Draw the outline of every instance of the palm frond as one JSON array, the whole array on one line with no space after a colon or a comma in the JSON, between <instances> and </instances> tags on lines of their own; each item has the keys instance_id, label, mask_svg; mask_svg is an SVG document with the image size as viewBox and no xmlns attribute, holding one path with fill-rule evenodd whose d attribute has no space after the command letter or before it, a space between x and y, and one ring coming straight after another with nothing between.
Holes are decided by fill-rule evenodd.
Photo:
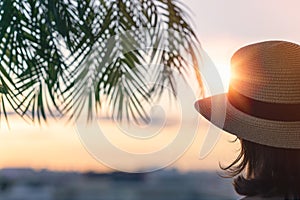
<instances>
[{"instance_id":1,"label":"palm frond","mask_svg":"<svg viewBox=\"0 0 300 200\"><path fill-rule=\"evenodd\" d=\"M196 69L193 73L198 73L197 51L199 47L199 42L190 24L190 20L180 1L174 0L112 0L108 1L100 0L2 0L0 4L0 90L3 99L1 106L4 112L7 102L15 112L32 120L46 120L48 113L54 116L58 114L68 115L72 118L76 118L81 114L84 104L88 104L88 119L92 118L95 111L101 110L104 100L112 110L112 114L122 121L124 114L127 119L141 117L144 121L148 119L144 104L151 102L154 96L159 95L164 91L162 85L170 86L176 97L176 83L174 74L179 73L184 76L191 72L190 69ZM146 85L150 80L156 83L150 87ZM189 63L191 57L195 68L191 67ZM198 79L200 87L202 79Z\"/></svg>"}]
</instances>

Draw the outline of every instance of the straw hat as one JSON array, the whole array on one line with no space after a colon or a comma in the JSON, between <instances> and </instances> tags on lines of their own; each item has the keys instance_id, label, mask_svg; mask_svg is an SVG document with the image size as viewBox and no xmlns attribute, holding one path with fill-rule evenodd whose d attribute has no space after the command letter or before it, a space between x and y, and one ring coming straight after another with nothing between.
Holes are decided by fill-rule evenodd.
<instances>
[{"instance_id":1,"label":"straw hat","mask_svg":"<svg viewBox=\"0 0 300 200\"><path fill-rule=\"evenodd\" d=\"M222 94L199 100L195 104L196 109L207 119L220 128L240 138L261 144L275 147L288 148L300 148L300 46L291 42L281 41L267 41L249 45L240 49L232 56L231 63L231 79L228 93ZM224 110L225 121L221 119L212 120L212 109L220 110ZM212 100L214 103L212 107Z\"/></svg>"}]
</instances>

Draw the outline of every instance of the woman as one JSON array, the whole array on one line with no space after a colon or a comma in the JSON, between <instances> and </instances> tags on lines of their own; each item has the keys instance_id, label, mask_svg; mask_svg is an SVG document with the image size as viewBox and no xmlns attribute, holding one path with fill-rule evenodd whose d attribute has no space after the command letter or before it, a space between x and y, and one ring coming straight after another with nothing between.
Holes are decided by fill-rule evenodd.
<instances>
[{"instance_id":1,"label":"woman","mask_svg":"<svg viewBox=\"0 0 300 200\"><path fill-rule=\"evenodd\" d=\"M231 165L223 168L234 178L234 186L237 193L247 196L243 199L300 199L300 46L291 42L281 41L266 41L246 46L238 50L233 56L231 60L231 68L232 75L228 93L214 96L197 101L195 105L197 110L207 119L212 121L215 125L232 134L236 135L240 141L241 145L241 152L235 161ZM225 120L216 119L212 120L212 105L210 101L219 102L213 105L218 110L224 109L226 111ZM226 106L226 108L221 108L221 106Z\"/></svg>"}]
</instances>

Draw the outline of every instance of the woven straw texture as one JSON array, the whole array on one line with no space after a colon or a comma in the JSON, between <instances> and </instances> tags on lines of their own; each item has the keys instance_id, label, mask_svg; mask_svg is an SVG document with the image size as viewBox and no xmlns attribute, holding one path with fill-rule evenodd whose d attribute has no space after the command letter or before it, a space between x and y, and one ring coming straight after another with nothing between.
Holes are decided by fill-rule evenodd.
<instances>
[{"instance_id":1,"label":"woven straw texture","mask_svg":"<svg viewBox=\"0 0 300 200\"><path fill-rule=\"evenodd\" d=\"M231 68L232 74L230 86L232 88L241 94L255 100L271 103L300 104L300 46L293 43L282 41L268 41L250 45L239 49L233 56L231 60ZM300 121L278 121L259 118L242 112L232 105L228 99L228 94L222 94L199 100L195 104L196 109L206 118L218 127L241 138L261 144L275 147L288 148L300 148ZM224 119L212 118L212 108L215 114L218 110L226 112L224 124ZM212 101L214 102L212 107Z\"/></svg>"}]
</instances>

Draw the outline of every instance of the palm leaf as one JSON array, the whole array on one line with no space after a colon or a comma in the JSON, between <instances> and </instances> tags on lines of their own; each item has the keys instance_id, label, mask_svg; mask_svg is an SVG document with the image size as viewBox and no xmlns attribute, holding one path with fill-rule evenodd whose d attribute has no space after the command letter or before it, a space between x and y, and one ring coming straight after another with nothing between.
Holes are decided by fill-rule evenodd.
<instances>
[{"instance_id":1,"label":"palm leaf","mask_svg":"<svg viewBox=\"0 0 300 200\"><path fill-rule=\"evenodd\" d=\"M181 74L185 76L191 72L196 73L200 87L202 85L198 70L197 52L199 43L191 26L191 21L181 2L176 0L54 0L50 1L40 0L1 0L0 5L0 78L1 110L6 115L5 107L10 107L17 113L32 120L46 120L48 115L56 116L58 114L69 115L70 118L77 118L82 112L84 104L88 104L88 118L92 120L94 112L102 109L105 101L107 106L112 108L112 114L122 121L124 114L128 120L140 118L144 120L148 120L145 104L150 102L164 91L163 85L170 86L176 96L176 87L175 74ZM144 84L150 81L156 81L153 87ZM193 66L189 65L188 59L193 60Z\"/></svg>"}]
</instances>

